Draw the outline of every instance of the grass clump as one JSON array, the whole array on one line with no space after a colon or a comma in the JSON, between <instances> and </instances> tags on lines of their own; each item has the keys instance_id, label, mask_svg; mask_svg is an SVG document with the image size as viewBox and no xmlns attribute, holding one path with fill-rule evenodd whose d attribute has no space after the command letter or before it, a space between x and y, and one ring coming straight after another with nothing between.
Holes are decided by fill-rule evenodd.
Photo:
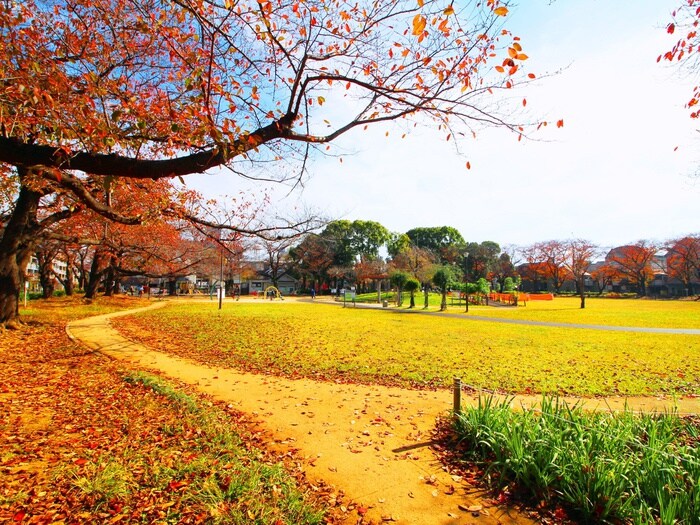
<instances>
[{"instance_id":1,"label":"grass clump","mask_svg":"<svg viewBox=\"0 0 700 525\"><path fill-rule=\"evenodd\" d=\"M183 506L205 509L210 522L233 524L321 524L325 513L314 508L304 500L304 495L297 487L295 479L287 473L282 465L258 460L258 450L246 448L238 435L229 429L226 418L214 407L204 406L194 398L178 390L161 378L136 371L124 377L127 382L141 385L164 397L180 411L187 424L179 428L170 425L167 431L175 441L188 440L190 444L186 455L178 451L153 464L153 469L148 476L154 483L153 489L180 492Z\"/></svg>"},{"instance_id":2,"label":"grass clump","mask_svg":"<svg viewBox=\"0 0 700 525\"><path fill-rule=\"evenodd\" d=\"M672 413L639 415L627 410L621 413L601 412L587 412L578 406L571 406L556 398L544 398L540 407L518 411L511 408L511 400L497 401L491 396L479 400L478 406L465 408L455 419L454 428L466 459L483 464L485 482L498 490L517 493L535 502L565 509L570 516L585 523L681 523L700 524L700 454L696 447L698 436L697 422Z\"/></svg>"}]
</instances>

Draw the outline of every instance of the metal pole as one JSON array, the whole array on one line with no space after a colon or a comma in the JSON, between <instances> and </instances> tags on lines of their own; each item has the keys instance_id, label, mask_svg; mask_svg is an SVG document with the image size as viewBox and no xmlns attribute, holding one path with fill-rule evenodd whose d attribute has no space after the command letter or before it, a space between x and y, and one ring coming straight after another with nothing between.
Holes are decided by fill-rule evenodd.
<instances>
[{"instance_id":1,"label":"metal pole","mask_svg":"<svg viewBox=\"0 0 700 525\"><path fill-rule=\"evenodd\" d=\"M221 251L220 261L220 265L219 298L218 309L221 310L222 308L223 294L224 290L223 285L223 247Z\"/></svg>"},{"instance_id":2,"label":"metal pole","mask_svg":"<svg viewBox=\"0 0 700 525\"><path fill-rule=\"evenodd\" d=\"M453 380L453 411L455 416L461 415L461 378L455 377Z\"/></svg>"}]
</instances>

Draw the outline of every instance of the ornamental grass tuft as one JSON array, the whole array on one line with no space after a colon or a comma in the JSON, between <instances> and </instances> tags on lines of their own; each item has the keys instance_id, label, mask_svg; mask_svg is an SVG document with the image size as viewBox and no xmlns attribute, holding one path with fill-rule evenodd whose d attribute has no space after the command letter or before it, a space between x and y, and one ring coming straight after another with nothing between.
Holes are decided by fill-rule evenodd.
<instances>
[{"instance_id":1,"label":"ornamental grass tuft","mask_svg":"<svg viewBox=\"0 0 700 525\"><path fill-rule=\"evenodd\" d=\"M652 414L636 414L629 410L618 413L608 412L587 412L577 405L571 406L558 398L544 397L539 407L516 410L511 409L512 398L497 402L493 397L481 397L476 407L466 407L455 419L454 427L468 461L483 463L485 481L494 489L518 492L538 503L543 501L552 506L564 506L571 516L585 523L595 522L656 523L664 524L681 523L700 524L700 454L696 447L698 436L698 421L674 413Z\"/></svg>"}]
</instances>

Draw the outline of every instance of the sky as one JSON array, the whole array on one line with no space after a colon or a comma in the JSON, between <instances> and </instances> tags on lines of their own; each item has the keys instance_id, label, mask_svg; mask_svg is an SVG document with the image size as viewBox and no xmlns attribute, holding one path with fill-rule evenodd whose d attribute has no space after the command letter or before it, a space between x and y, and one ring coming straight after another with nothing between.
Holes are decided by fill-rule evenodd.
<instances>
[{"instance_id":1,"label":"sky","mask_svg":"<svg viewBox=\"0 0 700 525\"><path fill-rule=\"evenodd\" d=\"M694 78L667 62L657 63L657 56L671 48L676 39L664 30L680 0L523 0L510 13L505 26L518 36L528 57L527 71L537 72L540 80L517 94L527 99L527 113L540 120L564 120L564 128L547 127L530 140L517 141L517 136L500 129L485 130L456 144L445 141L445 133L423 129L400 140L401 130L383 127L346 134L335 145L342 156L314 158L305 187L290 194L287 188L267 188L278 211L309 207L332 219L374 220L393 232L404 232L415 227L448 225L457 228L468 242L491 240L503 245L525 245L553 239L585 238L607 248L643 239L661 241L700 231L700 123L691 119L684 103L691 97ZM231 194L232 181L218 175L191 178L187 184L209 195Z\"/></svg>"}]
</instances>

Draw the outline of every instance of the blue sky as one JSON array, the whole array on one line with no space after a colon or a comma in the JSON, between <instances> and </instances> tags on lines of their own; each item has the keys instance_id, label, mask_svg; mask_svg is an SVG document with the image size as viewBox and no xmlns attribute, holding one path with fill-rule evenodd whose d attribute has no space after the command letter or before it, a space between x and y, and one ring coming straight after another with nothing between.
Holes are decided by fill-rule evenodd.
<instances>
[{"instance_id":1,"label":"blue sky","mask_svg":"<svg viewBox=\"0 0 700 525\"><path fill-rule=\"evenodd\" d=\"M662 240L700 231L700 179L694 176L700 164L700 123L689 118L684 102L689 98L694 79L667 63L656 64L656 57L671 46L674 39L663 30L680 0L619 1L569 0L524 0L510 14L505 26L521 37L524 51L529 55L528 71L557 73L516 94L528 99L527 111L535 118L564 119L564 129L548 128L533 141L520 141L504 130L489 129L459 143L460 155L442 133L421 130L401 141L402 131L384 127L347 134L335 145L344 162L335 157L317 158L310 167L310 177L303 190L289 195L286 188L269 189L278 210L311 207L332 218L374 220L399 233L416 226L455 226L468 241L492 240L502 244L524 245L549 239L586 238L607 247L643 239ZM193 177L188 184L210 195L232 193L243 183L233 175ZM473 168L465 169L467 159Z\"/></svg>"}]
</instances>

